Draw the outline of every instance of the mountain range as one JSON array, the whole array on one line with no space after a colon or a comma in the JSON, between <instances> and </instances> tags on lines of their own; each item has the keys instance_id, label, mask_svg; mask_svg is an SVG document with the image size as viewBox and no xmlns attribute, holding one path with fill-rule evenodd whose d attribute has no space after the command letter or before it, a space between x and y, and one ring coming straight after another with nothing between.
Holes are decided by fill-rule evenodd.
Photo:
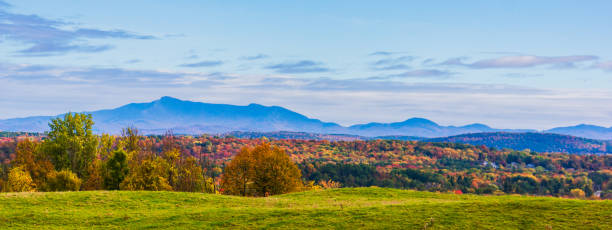
<instances>
[{"instance_id":1,"label":"mountain range","mask_svg":"<svg viewBox=\"0 0 612 230\"><path fill-rule=\"evenodd\" d=\"M178 134L217 134L235 131L248 132L272 132L281 131L302 132L326 134L348 134L368 137L383 136L409 136L430 138L451 136L471 133L494 132L520 133L527 132L537 132L536 130L514 129L495 129L483 124L473 124L462 126L441 126L432 121L422 118L411 118L401 122L389 123L371 123L354 125L346 127L332 122L325 122L307 117L303 115L279 106L265 106L257 104L251 104L244 106L186 101L170 97L164 97L148 103L132 103L114 109L85 112L93 115L95 132L117 134L123 127L134 126L140 129L144 134L159 134L170 130ZM11 131L44 132L48 130L48 124L49 120L58 116L40 116L0 120L0 130ZM612 139L612 129L593 125L579 125L570 127L560 127L540 132L562 134L594 139Z\"/></svg>"}]
</instances>

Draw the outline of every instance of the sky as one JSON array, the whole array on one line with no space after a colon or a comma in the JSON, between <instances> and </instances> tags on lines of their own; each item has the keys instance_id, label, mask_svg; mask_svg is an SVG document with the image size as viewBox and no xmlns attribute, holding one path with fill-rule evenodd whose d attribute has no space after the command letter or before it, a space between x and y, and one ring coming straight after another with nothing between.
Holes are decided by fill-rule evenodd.
<instances>
[{"instance_id":1,"label":"sky","mask_svg":"<svg viewBox=\"0 0 612 230\"><path fill-rule=\"evenodd\" d=\"M586 123L608 127L612 126L612 34L612 1L296 1L190 1L134 0L130 1L0 0L0 119L41 115L54 115L71 111L89 111L112 108L134 102L148 102L166 96L201 102L246 105L252 103L281 106L313 118L345 125L372 122L397 122L413 117L423 117L444 125L486 124L498 128L519 128L542 129Z\"/></svg>"}]
</instances>

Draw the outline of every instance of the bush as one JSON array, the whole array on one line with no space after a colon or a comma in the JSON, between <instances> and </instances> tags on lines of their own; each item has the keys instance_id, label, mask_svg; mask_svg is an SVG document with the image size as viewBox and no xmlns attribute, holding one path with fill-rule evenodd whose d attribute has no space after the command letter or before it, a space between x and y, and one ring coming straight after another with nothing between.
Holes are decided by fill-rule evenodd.
<instances>
[{"instance_id":1,"label":"bush","mask_svg":"<svg viewBox=\"0 0 612 230\"><path fill-rule=\"evenodd\" d=\"M585 196L585 192L581 189L575 188L577 189L574 189L570 190L570 193L571 197L578 198L584 198Z\"/></svg>"},{"instance_id":2,"label":"bush","mask_svg":"<svg viewBox=\"0 0 612 230\"><path fill-rule=\"evenodd\" d=\"M80 188L82 182L80 178L74 173L69 170L65 169L58 172L53 172L48 175L47 180L47 184L46 189L49 191L78 191Z\"/></svg>"},{"instance_id":3,"label":"bush","mask_svg":"<svg viewBox=\"0 0 612 230\"><path fill-rule=\"evenodd\" d=\"M171 192L172 188L167 179L168 175L167 171L168 165L164 160L160 158L156 158L155 160L145 160L140 164L136 165L136 167L131 169L131 170L127 176L120 185L120 190L139 190L162 191L166 190Z\"/></svg>"},{"instance_id":4,"label":"bush","mask_svg":"<svg viewBox=\"0 0 612 230\"><path fill-rule=\"evenodd\" d=\"M3 189L8 192L30 192L35 191L36 186L28 172L22 167L16 167L11 169L8 175L8 178Z\"/></svg>"},{"instance_id":5,"label":"bush","mask_svg":"<svg viewBox=\"0 0 612 230\"><path fill-rule=\"evenodd\" d=\"M333 180L330 179L326 181L323 180L319 182L320 186L325 189L341 188L341 183L333 181Z\"/></svg>"}]
</instances>

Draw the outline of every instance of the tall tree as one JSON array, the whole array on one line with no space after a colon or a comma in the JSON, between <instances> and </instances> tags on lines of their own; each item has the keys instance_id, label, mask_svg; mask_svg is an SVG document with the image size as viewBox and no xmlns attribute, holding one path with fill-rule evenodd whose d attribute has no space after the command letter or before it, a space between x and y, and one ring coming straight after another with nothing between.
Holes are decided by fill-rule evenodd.
<instances>
[{"instance_id":1,"label":"tall tree","mask_svg":"<svg viewBox=\"0 0 612 230\"><path fill-rule=\"evenodd\" d=\"M124 147L128 154L131 154L140 151L139 141L141 137L139 134L139 130L136 128L132 126L122 129L122 140Z\"/></svg>"},{"instance_id":2,"label":"tall tree","mask_svg":"<svg viewBox=\"0 0 612 230\"><path fill-rule=\"evenodd\" d=\"M96 136L92 134L92 128L94 124L91 114L75 113L68 113L62 118L55 118L49 124L51 130L48 135L47 139L44 143L44 150L49 156L58 171L64 169L68 169L76 174L81 178L86 178L88 173L88 167L95 157L97 148L98 140Z\"/></svg>"},{"instance_id":3,"label":"tall tree","mask_svg":"<svg viewBox=\"0 0 612 230\"><path fill-rule=\"evenodd\" d=\"M252 156L252 152L249 148L243 147L240 151L225 167L221 182L222 189L225 194L238 195L245 196L254 194L251 191L252 185L254 178L254 157Z\"/></svg>"},{"instance_id":4,"label":"tall tree","mask_svg":"<svg viewBox=\"0 0 612 230\"><path fill-rule=\"evenodd\" d=\"M106 171L104 179L104 184L107 189L112 190L118 190L122 181L123 181L129 172L127 160L127 155L124 150L116 150L106 163L105 171Z\"/></svg>"}]
</instances>

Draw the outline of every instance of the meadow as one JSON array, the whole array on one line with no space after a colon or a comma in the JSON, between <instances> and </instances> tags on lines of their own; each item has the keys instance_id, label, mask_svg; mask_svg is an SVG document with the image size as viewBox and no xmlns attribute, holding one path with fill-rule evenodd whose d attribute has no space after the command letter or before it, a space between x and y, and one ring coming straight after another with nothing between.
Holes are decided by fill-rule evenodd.
<instances>
[{"instance_id":1,"label":"meadow","mask_svg":"<svg viewBox=\"0 0 612 230\"><path fill-rule=\"evenodd\" d=\"M0 193L0 228L23 229L135 229L150 228L189 229L216 228L237 229L281 228L360 229L576 229L612 229L612 200L587 200L513 195L493 196L426 192L373 187L363 188L345 188L300 192L260 198L198 193L138 191L105 191Z\"/></svg>"}]
</instances>

